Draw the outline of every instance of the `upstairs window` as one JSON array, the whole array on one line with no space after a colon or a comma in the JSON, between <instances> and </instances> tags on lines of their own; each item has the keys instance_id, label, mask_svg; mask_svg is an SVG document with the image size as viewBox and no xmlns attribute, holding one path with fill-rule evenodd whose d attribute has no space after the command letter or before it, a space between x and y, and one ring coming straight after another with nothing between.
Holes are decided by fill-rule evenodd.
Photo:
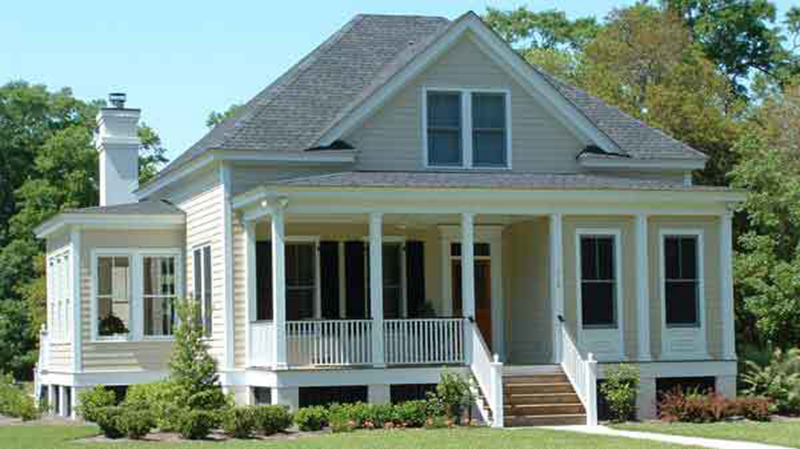
<instances>
[{"instance_id":1,"label":"upstairs window","mask_svg":"<svg viewBox=\"0 0 800 449\"><path fill-rule=\"evenodd\" d=\"M432 168L451 168L502 169L510 167L510 140L509 125L510 121L509 96L508 92L466 89L425 90L425 132L426 166Z\"/></svg>"},{"instance_id":2,"label":"upstairs window","mask_svg":"<svg viewBox=\"0 0 800 449\"><path fill-rule=\"evenodd\" d=\"M463 164L462 135L462 107L461 94L457 92L428 92L427 97L427 125L428 165L433 166L449 166L458 167Z\"/></svg>"},{"instance_id":3,"label":"upstairs window","mask_svg":"<svg viewBox=\"0 0 800 449\"><path fill-rule=\"evenodd\" d=\"M611 235L583 235L580 239L580 274L581 308L582 323L584 328L616 328L616 293L617 288L615 250L615 237Z\"/></svg>"},{"instance_id":4,"label":"upstairs window","mask_svg":"<svg viewBox=\"0 0 800 449\"><path fill-rule=\"evenodd\" d=\"M700 325L700 303L699 299L700 287L698 244L698 235L669 235L664 237L664 282L666 325L672 327L692 327Z\"/></svg>"}]
</instances>

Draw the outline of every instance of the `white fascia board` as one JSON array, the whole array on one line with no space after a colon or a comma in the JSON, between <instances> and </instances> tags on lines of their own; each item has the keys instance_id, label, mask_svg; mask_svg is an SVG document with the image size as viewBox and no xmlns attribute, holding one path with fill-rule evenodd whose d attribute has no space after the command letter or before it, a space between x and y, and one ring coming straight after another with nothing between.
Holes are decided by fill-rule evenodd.
<instances>
[{"instance_id":1,"label":"white fascia board","mask_svg":"<svg viewBox=\"0 0 800 449\"><path fill-rule=\"evenodd\" d=\"M706 162L704 159L671 159L665 158L643 159L605 157L601 156L600 157L585 155L578 158L579 165L586 168L597 169L608 169L612 170L621 169L628 169L640 171L684 171L701 170L705 168Z\"/></svg>"},{"instance_id":2,"label":"white fascia board","mask_svg":"<svg viewBox=\"0 0 800 449\"><path fill-rule=\"evenodd\" d=\"M162 229L182 229L185 225L185 217L181 214L168 215L128 214L121 215L99 214L78 214L62 213L42 224L34 230L36 236L41 239L46 238L66 228L77 226L84 230L139 230Z\"/></svg>"},{"instance_id":3,"label":"white fascia board","mask_svg":"<svg viewBox=\"0 0 800 449\"><path fill-rule=\"evenodd\" d=\"M318 141L322 145L328 145L346 135L360 125L398 92L433 63L468 31L472 32L475 37L473 41L504 69L531 94L544 103L559 121L566 125L584 141L593 143L608 151L618 151L617 145L591 122L570 102L477 17L474 13L467 13L456 21L446 33L424 51L418 55L405 67L340 121L326 131Z\"/></svg>"},{"instance_id":4,"label":"white fascia board","mask_svg":"<svg viewBox=\"0 0 800 449\"><path fill-rule=\"evenodd\" d=\"M355 162L356 150L330 150L287 152L270 152L251 150L246 151L226 150L211 150L191 161L184 164L149 183L141 187L134 193L139 200L144 199L163 189L216 162L226 161L235 162L270 163L284 165L343 165Z\"/></svg>"}]
</instances>

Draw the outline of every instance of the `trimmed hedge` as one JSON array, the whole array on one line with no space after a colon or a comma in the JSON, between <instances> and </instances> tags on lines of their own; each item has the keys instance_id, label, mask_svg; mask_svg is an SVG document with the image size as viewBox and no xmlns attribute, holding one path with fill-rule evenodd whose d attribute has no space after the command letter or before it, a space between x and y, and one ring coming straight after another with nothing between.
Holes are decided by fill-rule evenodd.
<instances>
[{"instance_id":1,"label":"trimmed hedge","mask_svg":"<svg viewBox=\"0 0 800 449\"><path fill-rule=\"evenodd\" d=\"M293 420L293 416L286 407L278 405L261 405L255 407L256 427L267 436L282 432L292 426Z\"/></svg>"},{"instance_id":2,"label":"trimmed hedge","mask_svg":"<svg viewBox=\"0 0 800 449\"><path fill-rule=\"evenodd\" d=\"M218 424L218 418L216 413L204 410L194 410L186 409L179 412L176 422L178 431L182 438L186 439L195 440L205 439Z\"/></svg>"},{"instance_id":3,"label":"trimmed hedge","mask_svg":"<svg viewBox=\"0 0 800 449\"><path fill-rule=\"evenodd\" d=\"M680 389L676 389L665 394L659 403L660 416L663 421L674 422L707 423L724 421L738 416L757 421L769 421L772 405L769 399L761 397L727 398L718 393L705 394L697 392L690 392L686 393Z\"/></svg>"}]
</instances>

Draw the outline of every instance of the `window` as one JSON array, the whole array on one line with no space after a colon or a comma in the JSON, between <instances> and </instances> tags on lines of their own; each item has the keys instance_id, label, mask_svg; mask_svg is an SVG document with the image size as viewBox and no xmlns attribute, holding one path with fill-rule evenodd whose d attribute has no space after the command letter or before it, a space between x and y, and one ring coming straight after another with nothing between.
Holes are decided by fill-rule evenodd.
<instances>
[{"instance_id":1,"label":"window","mask_svg":"<svg viewBox=\"0 0 800 449\"><path fill-rule=\"evenodd\" d=\"M125 337L129 334L131 325L131 261L129 256L101 256L97 260L97 335L101 337Z\"/></svg>"},{"instance_id":2,"label":"window","mask_svg":"<svg viewBox=\"0 0 800 449\"><path fill-rule=\"evenodd\" d=\"M316 243L290 243L285 246L286 256L286 320L296 320L312 318L314 313L314 300L316 292Z\"/></svg>"},{"instance_id":3,"label":"window","mask_svg":"<svg viewBox=\"0 0 800 449\"><path fill-rule=\"evenodd\" d=\"M580 239L580 280L582 321L583 327L608 328L616 328L616 273L615 266L615 237L608 235L582 235Z\"/></svg>"},{"instance_id":4,"label":"window","mask_svg":"<svg viewBox=\"0 0 800 449\"><path fill-rule=\"evenodd\" d=\"M48 286L49 305L48 316L49 320L47 329L51 338L57 341L64 341L69 339L70 308L72 292L71 288L70 267L70 255L68 250L48 258L48 274L47 278Z\"/></svg>"},{"instance_id":5,"label":"window","mask_svg":"<svg viewBox=\"0 0 800 449\"><path fill-rule=\"evenodd\" d=\"M425 104L424 111L426 118L424 143L427 155L426 166L437 168L508 168L510 164L510 136L508 127L510 122L509 92L485 91L466 89L450 89L436 90L425 90L424 100Z\"/></svg>"},{"instance_id":6,"label":"window","mask_svg":"<svg viewBox=\"0 0 800 449\"><path fill-rule=\"evenodd\" d=\"M399 243L385 243L383 246L383 289L384 317L390 319L401 317L401 305L403 292L402 271L403 262L402 245Z\"/></svg>"},{"instance_id":7,"label":"window","mask_svg":"<svg viewBox=\"0 0 800 449\"><path fill-rule=\"evenodd\" d=\"M461 94L457 92L428 92L427 97L427 114L428 164L434 166L461 166L463 162L462 157L462 115Z\"/></svg>"},{"instance_id":8,"label":"window","mask_svg":"<svg viewBox=\"0 0 800 449\"><path fill-rule=\"evenodd\" d=\"M212 283L211 260L211 248L209 244L203 247L195 249L193 254L194 276L194 297L200 306L199 310L203 324L205 337L211 337L213 329L213 307L212 296L213 292Z\"/></svg>"},{"instance_id":9,"label":"window","mask_svg":"<svg viewBox=\"0 0 800 449\"><path fill-rule=\"evenodd\" d=\"M173 328L175 321L175 312L174 308L176 297L176 258L172 256L161 256L157 257L144 257L143 261L144 265L144 291L144 336L169 336L173 334Z\"/></svg>"},{"instance_id":10,"label":"window","mask_svg":"<svg viewBox=\"0 0 800 449\"><path fill-rule=\"evenodd\" d=\"M664 237L664 243L665 304L666 324L671 327L700 326L700 303L699 299L700 287L698 243L698 235L669 235Z\"/></svg>"},{"instance_id":11,"label":"window","mask_svg":"<svg viewBox=\"0 0 800 449\"><path fill-rule=\"evenodd\" d=\"M506 98L504 93L472 93L472 131L473 165L477 167L503 167L507 166L506 133Z\"/></svg>"}]
</instances>

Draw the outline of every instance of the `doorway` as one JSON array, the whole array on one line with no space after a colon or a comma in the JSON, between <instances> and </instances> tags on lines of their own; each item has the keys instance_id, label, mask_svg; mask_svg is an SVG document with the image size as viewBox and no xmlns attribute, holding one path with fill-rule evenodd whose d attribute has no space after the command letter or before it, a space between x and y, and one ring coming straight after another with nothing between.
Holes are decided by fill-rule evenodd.
<instances>
[{"instance_id":1,"label":"doorway","mask_svg":"<svg viewBox=\"0 0 800 449\"><path fill-rule=\"evenodd\" d=\"M490 350L494 350L492 340L492 279L490 245L486 243L477 243L475 247L474 276L475 284L475 319L479 329ZM463 316L462 277L462 263L459 243L451 243L451 269L453 310L454 316Z\"/></svg>"}]
</instances>

